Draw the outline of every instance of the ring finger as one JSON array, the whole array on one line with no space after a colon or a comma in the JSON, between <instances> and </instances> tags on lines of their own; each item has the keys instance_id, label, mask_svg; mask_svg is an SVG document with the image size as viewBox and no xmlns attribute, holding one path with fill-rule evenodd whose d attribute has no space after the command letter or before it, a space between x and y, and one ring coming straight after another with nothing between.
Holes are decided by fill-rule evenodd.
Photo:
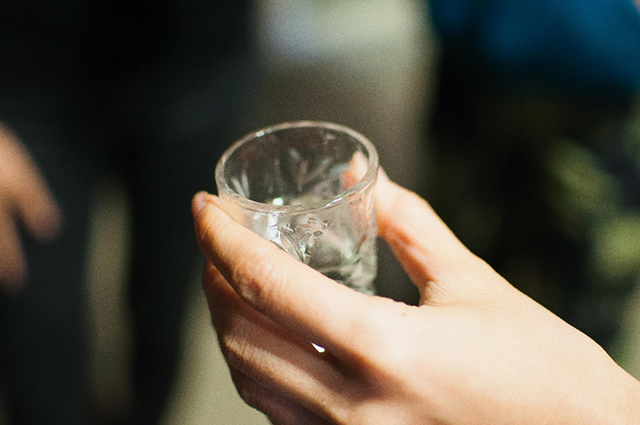
<instances>
[{"instance_id":1,"label":"ring finger","mask_svg":"<svg viewBox=\"0 0 640 425\"><path fill-rule=\"evenodd\" d=\"M334 411L340 407L340 396L349 382L340 371L338 360L328 353L321 353L309 342L287 330L245 304L237 295L215 267L209 264L203 279L214 325L222 351L229 366L245 375L254 382L312 412L322 415L329 414L328 405Z\"/></svg>"}]
</instances>

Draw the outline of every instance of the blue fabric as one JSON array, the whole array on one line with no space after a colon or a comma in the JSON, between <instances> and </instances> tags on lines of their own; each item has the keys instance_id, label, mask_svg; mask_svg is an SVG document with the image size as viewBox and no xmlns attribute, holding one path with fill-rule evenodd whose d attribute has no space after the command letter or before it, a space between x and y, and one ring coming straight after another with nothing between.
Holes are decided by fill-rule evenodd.
<instances>
[{"instance_id":1,"label":"blue fabric","mask_svg":"<svg viewBox=\"0 0 640 425\"><path fill-rule=\"evenodd\" d=\"M581 90L608 91L630 94L640 92L640 13L632 0L429 0L433 24L442 41L444 48L458 50L458 56L467 56L474 65L497 76L517 81L537 82Z\"/></svg>"}]
</instances>

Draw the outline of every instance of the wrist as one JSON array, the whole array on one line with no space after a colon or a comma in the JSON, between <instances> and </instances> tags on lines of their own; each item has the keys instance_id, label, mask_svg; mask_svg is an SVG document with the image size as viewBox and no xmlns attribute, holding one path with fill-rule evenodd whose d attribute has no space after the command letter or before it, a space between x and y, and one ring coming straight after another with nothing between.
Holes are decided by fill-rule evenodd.
<instances>
[{"instance_id":1,"label":"wrist","mask_svg":"<svg viewBox=\"0 0 640 425\"><path fill-rule=\"evenodd\" d=\"M618 365L611 361L614 371L608 378L601 381L595 396L591 398L593 410L590 409L593 416L589 419L590 423L608 425L635 425L640 424L640 383Z\"/></svg>"},{"instance_id":2,"label":"wrist","mask_svg":"<svg viewBox=\"0 0 640 425\"><path fill-rule=\"evenodd\" d=\"M584 361L574 360L574 369L567 374L565 378L572 377L564 382L564 389L557 393L559 404L556 404L555 418L552 423L571 425L583 424L604 425L640 425L640 382L633 377L615 362L603 349L592 342L593 346L589 348L584 346L581 355Z\"/></svg>"},{"instance_id":3,"label":"wrist","mask_svg":"<svg viewBox=\"0 0 640 425\"><path fill-rule=\"evenodd\" d=\"M623 425L640 424L640 383L631 376L627 374L628 380L628 388L626 393L625 404L623 409L626 414L621 419Z\"/></svg>"}]
</instances>

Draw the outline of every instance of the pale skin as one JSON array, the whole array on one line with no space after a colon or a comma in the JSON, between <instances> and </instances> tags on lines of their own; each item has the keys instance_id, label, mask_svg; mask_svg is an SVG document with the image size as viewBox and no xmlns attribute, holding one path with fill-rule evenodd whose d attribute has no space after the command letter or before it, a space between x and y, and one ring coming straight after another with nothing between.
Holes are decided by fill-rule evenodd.
<instances>
[{"instance_id":1,"label":"pale skin","mask_svg":"<svg viewBox=\"0 0 640 425\"><path fill-rule=\"evenodd\" d=\"M51 192L34 161L16 136L5 126L0 123L0 291L17 292L27 280L27 265L21 244L19 230L22 225L29 235L38 240L44 241L52 239L59 231L62 214Z\"/></svg>"},{"instance_id":2,"label":"pale skin","mask_svg":"<svg viewBox=\"0 0 640 425\"><path fill-rule=\"evenodd\" d=\"M216 196L201 193L195 196L192 204L198 241L208 260L202 280L218 339L239 393L245 402L263 412L275 424L385 424L468 424L472 425L591 424L640 424L640 383L619 367L599 345L517 290L461 244L425 201L381 176L377 188L379 235L386 239L421 293L420 306L410 306L387 299L363 295L332 281L285 254L274 245L245 229L224 212L224 206ZM311 345L311 341L327 349L322 354Z\"/></svg>"}]
</instances>

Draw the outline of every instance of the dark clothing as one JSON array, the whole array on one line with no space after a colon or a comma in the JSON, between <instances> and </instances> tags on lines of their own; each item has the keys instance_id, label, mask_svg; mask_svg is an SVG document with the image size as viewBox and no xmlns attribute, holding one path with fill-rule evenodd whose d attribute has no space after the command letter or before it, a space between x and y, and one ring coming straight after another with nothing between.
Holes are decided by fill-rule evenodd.
<instances>
[{"instance_id":1,"label":"dark clothing","mask_svg":"<svg viewBox=\"0 0 640 425\"><path fill-rule=\"evenodd\" d=\"M143 2L62 0L53 2L11 0L0 8L0 120L15 132L31 152L64 212L63 234L51 244L41 245L24 238L30 276L24 293L16 299L0 297L0 377L12 424L91 424L101 416L92 410L87 387L86 352L85 269L88 217L96 180L106 175L114 175L125 184L132 212L131 272L126 292L131 306L135 356L133 360L134 410L128 421L137 424L157 424L174 379L187 291L191 284L197 253L189 207L191 196L200 189L214 190L213 168L223 149L245 130L241 125L250 78L251 56L248 1Z\"/></svg>"},{"instance_id":2,"label":"dark clothing","mask_svg":"<svg viewBox=\"0 0 640 425\"><path fill-rule=\"evenodd\" d=\"M88 0L9 0L4 2L0 12L0 87L3 92L14 88L22 92L26 86L39 88L43 85L76 89L79 81L95 79L117 80L127 76L135 76L154 70L190 72L194 67L210 64L246 49L249 36L249 1L217 0L173 1L169 0L151 1L145 0L132 2L122 0L93 2Z\"/></svg>"}]
</instances>

